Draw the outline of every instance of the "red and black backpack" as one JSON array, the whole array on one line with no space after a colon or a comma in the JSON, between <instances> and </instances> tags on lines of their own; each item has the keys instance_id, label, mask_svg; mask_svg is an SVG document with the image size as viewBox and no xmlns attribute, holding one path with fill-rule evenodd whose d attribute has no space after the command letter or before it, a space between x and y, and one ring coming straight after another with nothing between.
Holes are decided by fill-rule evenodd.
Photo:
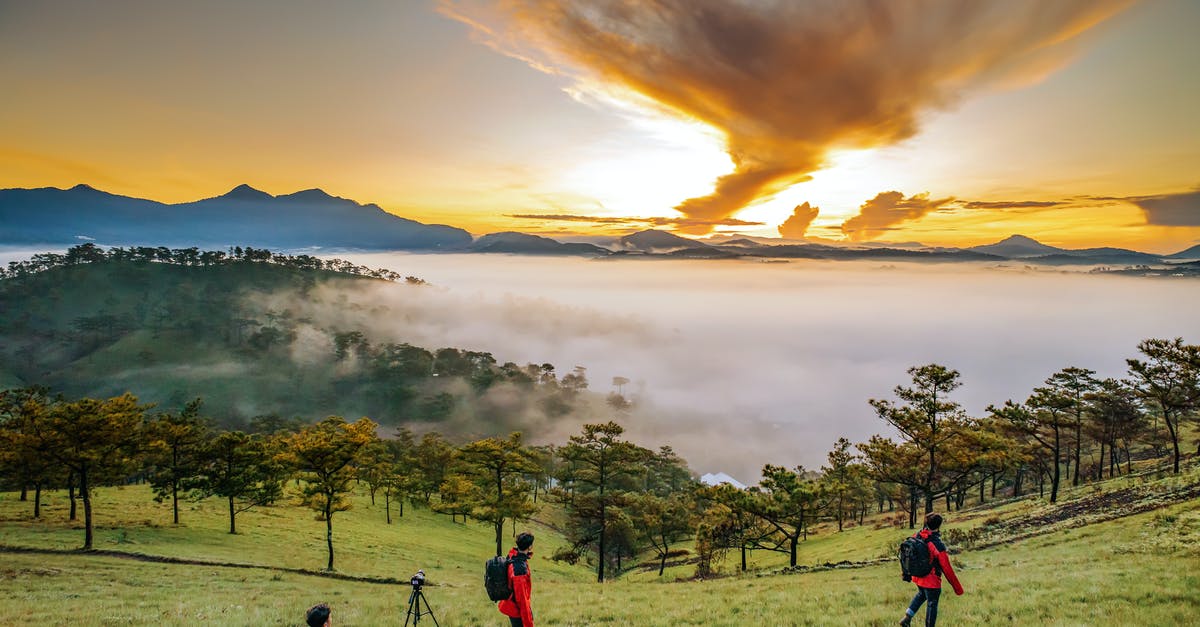
<instances>
[{"instance_id":1,"label":"red and black backpack","mask_svg":"<svg viewBox=\"0 0 1200 627\"><path fill-rule=\"evenodd\" d=\"M927 539L920 538L919 533L905 539L899 546L899 558L903 576L908 580L914 577L923 577L929 575L933 568L933 562Z\"/></svg>"}]
</instances>

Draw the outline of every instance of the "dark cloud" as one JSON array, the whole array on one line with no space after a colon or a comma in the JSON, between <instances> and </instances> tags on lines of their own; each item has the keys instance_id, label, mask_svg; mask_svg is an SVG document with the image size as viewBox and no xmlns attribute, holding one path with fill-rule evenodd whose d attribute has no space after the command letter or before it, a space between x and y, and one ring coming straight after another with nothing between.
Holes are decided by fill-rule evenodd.
<instances>
[{"instance_id":1,"label":"dark cloud","mask_svg":"<svg viewBox=\"0 0 1200 627\"><path fill-rule=\"evenodd\" d=\"M792 215L787 218L778 228L780 235L785 238L792 239L799 239L803 238L814 219L819 215L819 208L810 206L809 202L806 202L795 207Z\"/></svg>"},{"instance_id":2,"label":"dark cloud","mask_svg":"<svg viewBox=\"0 0 1200 627\"><path fill-rule=\"evenodd\" d=\"M1011 209L1045 208L1061 206L1067 204L1065 201L971 201L960 203L963 208L972 209L1000 210Z\"/></svg>"},{"instance_id":3,"label":"dark cloud","mask_svg":"<svg viewBox=\"0 0 1200 627\"><path fill-rule=\"evenodd\" d=\"M887 191L879 194L861 205L859 214L847 220L841 227L841 231L850 239L856 241L870 240L885 232L898 229L897 224L918 219L932 211L938 210L954 200L954 198L930 199L928 193L915 195L907 198L899 191Z\"/></svg>"},{"instance_id":4,"label":"dark cloud","mask_svg":"<svg viewBox=\"0 0 1200 627\"><path fill-rule=\"evenodd\" d=\"M483 41L544 71L568 75L582 85L632 100L632 93L668 112L707 123L723 132L735 170L717 181L712 194L683 201L675 208L691 219L718 220L807 178L823 166L830 148L866 148L892 144L916 134L921 113L951 104L963 91L984 84L1027 80L1063 63L1074 37L1128 5L1128 0L1014 0L1003 2L947 2L848 0L757 0L753 2L718 0L440 0L442 13L472 25Z\"/></svg>"},{"instance_id":5,"label":"dark cloud","mask_svg":"<svg viewBox=\"0 0 1200 627\"><path fill-rule=\"evenodd\" d=\"M1200 226L1200 189L1190 192L1153 196L1131 197L1124 199L1142 209L1146 216L1147 224L1162 226Z\"/></svg>"},{"instance_id":6,"label":"dark cloud","mask_svg":"<svg viewBox=\"0 0 1200 627\"><path fill-rule=\"evenodd\" d=\"M678 217L605 217L569 214L505 214L509 218L551 221L578 222L635 226L639 225L660 227L668 226L683 230L706 226L709 230L716 226L761 226L765 223L728 218L709 220Z\"/></svg>"}]
</instances>

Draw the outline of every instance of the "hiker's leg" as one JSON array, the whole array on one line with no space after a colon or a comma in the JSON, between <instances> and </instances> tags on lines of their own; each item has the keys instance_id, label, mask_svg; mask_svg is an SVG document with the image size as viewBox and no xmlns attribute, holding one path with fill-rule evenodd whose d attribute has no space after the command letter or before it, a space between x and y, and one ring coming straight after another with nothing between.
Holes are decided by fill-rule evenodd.
<instances>
[{"instance_id":1,"label":"hiker's leg","mask_svg":"<svg viewBox=\"0 0 1200 627\"><path fill-rule=\"evenodd\" d=\"M925 596L923 588L918 587L916 595L913 598L906 612L909 617L913 616L920 608L925 601Z\"/></svg>"},{"instance_id":2,"label":"hiker's leg","mask_svg":"<svg viewBox=\"0 0 1200 627\"><path fill-rule=\"evenodd\" d=\"M926 627L935 627L937 616L938 603L941 590L940 588L932 588L928 589L924 589L927 601L926 614Z\"/></svg>"}]
</instances>

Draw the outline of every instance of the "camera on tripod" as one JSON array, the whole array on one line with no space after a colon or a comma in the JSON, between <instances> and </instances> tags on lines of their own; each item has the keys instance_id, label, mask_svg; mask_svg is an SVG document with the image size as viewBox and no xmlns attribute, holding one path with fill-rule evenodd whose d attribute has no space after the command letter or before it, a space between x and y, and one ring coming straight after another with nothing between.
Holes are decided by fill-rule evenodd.
<instances>
[{"instance_id":1,"label":"camera on tripod","mask_svg":"<svg viewBox=\"0 0 1200 627\"><path fill-rule=\"evenodd\" d=\"M422 616L429 616L437 627L438 623L434 615L422 590L427 578L423 570L418 570L410 579L411 591L404 625L407 627L411 618L414 627L419 623ZM421 607L423 602L424 608Z\"/></svg>"}]
</instances>

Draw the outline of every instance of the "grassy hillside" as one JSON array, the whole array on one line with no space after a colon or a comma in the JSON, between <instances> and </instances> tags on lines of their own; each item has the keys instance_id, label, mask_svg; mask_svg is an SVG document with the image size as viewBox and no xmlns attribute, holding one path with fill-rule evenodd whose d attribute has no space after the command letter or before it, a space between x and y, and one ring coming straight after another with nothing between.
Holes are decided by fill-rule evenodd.
<instances>
[{"instance_id":1,"label":"grassy hillside","mask_svg":"<svg viewBox=\"0 0 1200 627\"><path fill-rule=\"evenodd\" d=\"M310 511L284 504L240 516L238 536L227 535L223 507L215 500L189 504L178 527L170 525L169 505L154 503L145 487L130 486L97 491L98 550L260 566L264 568L154 563L68 551L80 544L81 532L65 522L65 493L50 493L42 521L30 520L30 504L18 502L15 493L0 494L0 546L63 550L56 554L5 552L0 583L12 619L25 624L192 624L208 618L235 625L296 624L304 608L320 600L332 603L340 626L403 622L408 586L338 580L281 569L317 569L324 565L323 526ZM967 594L942 601L946 624L1096 624L1187 625L1200 615L1200 499L1190 495L1200 484L1200 469L1193 463L1181 477L1155 471L1068 491L1056 507L1033 497L949 515L947 539L972 529L991 529L1001 541L981 550L949 542ZM528 523L539 537L534 565L536 610L540 625L634 624L639 625L885 625L897 620L913 589L900 581L893 560L857 568L839 567L780 574L781 559L756 552L753 573L737 574L734 554L724 564L725 577L694 582L691 565L676 566L660 579L651 571L631 571L618 581L597 585L588 566L568 566L547 559L563 541L550 527ZM491 549L490 529L480 524L451 522L448 517L409 507L391 526L384 524L383 505L359 493L353 509L334 516L338 572L348 575L402 579L423 567L430 578L427 596L442 625L492 625L498 617L482 590L480 570ZM877 559L908 531L887 525L885 514L842 533L822 528L800 551L804 564ZM1123 502L1099 510L1092 506L1101 497ZM553 520L555 512L549 508L536 519Z\"/></svg>"},{"instance_id":2,"label":"grassy hillside","mask_svg":"<svg viewBox=\"0 0 1200 627\"><path fill-rule=\"evenodd\" d=\"M422 298L429 288L416 278L397 283L328 268L351 267L344 262L281 257L282 263L223 258L208 265L109 258L62 265L0 279L0 389L40 385L73 398L114 396L129 391L161 410L177 411L196 396L204 399L204 413L234 427L262 414L318 419L328 415L369 416L383 424L454 421L460 430L487 436L519 427L524 420L552 420L572 412L581 398L576 385L539 366L502 363L486 352L412 345L403 314L389 315L385 302ZM491 402L489 392L505 385L518 389L517 401ZM345 314L369 308L388 328L366 328L360 317ZM322 316L305 315L305 307L329 313ZM305 267L301 263L325 264L323 268Z\"/></svg>"},{"instance_id":3,"label":"grassy hillside","mask_svg":"<svg viewBox=\"0 0 1200 627\"><path fill-rule=\"evenodd\" d=\"M1191 503L955 557L967 595L946 598L941 606L945 623L980 625L1003 623L1059 625L1095 624L1192 625L1200 609L1195 593L1200 582L1200 507ZM8 617L20 624L193 624L209 618L230 625L296 624L305 607L319 601L330 602L340 625L371 625L403 621L409 587L341 581L269 570L147 563L102 556L8 554L0 571L0 591L7 600ZM561 570L545 559L535 560L535 607L540 624L555 625L633 624L638 625L881 625L894 623L911 595L912 586L899 581L893 563L866 568L761 577L749 576L671 583L620 581L601 585L588 581L582 572ZM486 541L486 530L475 529L479 551L461 550L433 527L408 554L383 542L362 545L395 558L377 560L374 567L402 577L422 566L433 579L426 594L442 625L491 625L499 619L478 582ZM286 560L292 544L256 548ZM452 564L447 553L467 560Z\"/></svg>"}]
</instances>

